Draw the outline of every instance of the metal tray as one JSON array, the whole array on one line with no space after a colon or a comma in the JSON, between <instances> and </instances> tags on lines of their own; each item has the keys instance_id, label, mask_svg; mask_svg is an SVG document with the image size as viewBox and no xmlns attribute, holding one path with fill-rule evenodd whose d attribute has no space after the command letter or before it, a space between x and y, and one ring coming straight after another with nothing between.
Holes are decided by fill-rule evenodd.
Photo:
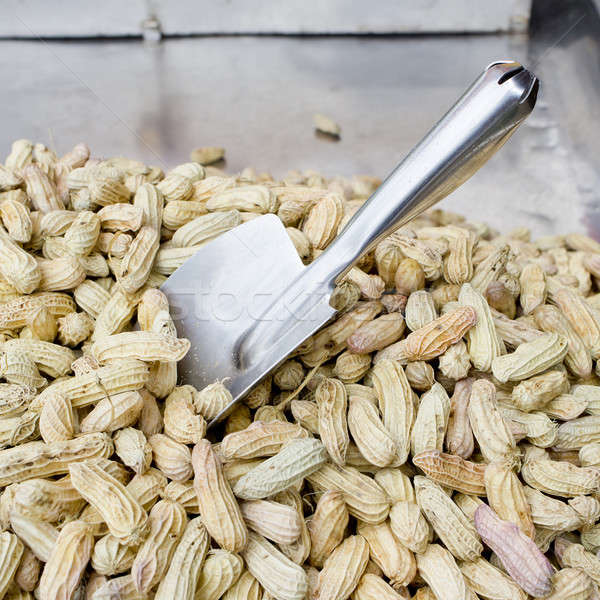
<instances>
[{"instance_id":1,"label":"metal tray","mask_svg":"<svg viewBox=\"0 0 600 600\"><path fill-rule=\"evenodd\" d=\"M0 152L7 153L11 140L24 137L44 142L62 153L79 141L86 141L96 156L125 155L167 168L186 159L192 147L221 144L227 148L227 169L234 172L250 165L278 176L293 168L316 169L328 175L365 173L384 176L455 100L482 68L495 59L514 58L529 66L542 79L542 92L534 114L501 152L475 176L442 204L501 230L528 225L536 235L583 230L600 237L600 101L600 21L592 3L561 0L547 18L534 15L531 35L344 37L206 37L167 39L154 46L139 40L85 41L0 41L0 71L2 75L0 122ZM333 143L314 134L311 116L317 111L330 115L342 125L341 141Z\"/></svg>"}]
</instances>

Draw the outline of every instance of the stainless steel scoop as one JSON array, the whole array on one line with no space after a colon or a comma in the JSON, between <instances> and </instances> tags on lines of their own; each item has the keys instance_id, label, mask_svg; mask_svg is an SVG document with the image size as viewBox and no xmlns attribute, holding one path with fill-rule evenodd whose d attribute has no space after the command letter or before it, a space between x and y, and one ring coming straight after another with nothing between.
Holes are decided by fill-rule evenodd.
<instances>
[{"instance_id":1,"label":"stainless steel scoop","mask_svg":"<svg viewBox=\"0 0 600 600\"><path fill-rule=\"evenodd\" d=\"M490 65L448 112L398 166L361 208L325 252L308 266L303 265L280 220L274 215L261 216L235 228L205 245L167 280L162 288L168 297L179 334L191 339L191 350L179 366L181 379L199 388L225 378L235 401L212 422L220 420L259 381L337 312L328 303L335 286L358 260L383 238L452 192L481 167L507 140L534 107L539 85L537 78L517 62L499 61Z\"/></svg>"}]
</instances>

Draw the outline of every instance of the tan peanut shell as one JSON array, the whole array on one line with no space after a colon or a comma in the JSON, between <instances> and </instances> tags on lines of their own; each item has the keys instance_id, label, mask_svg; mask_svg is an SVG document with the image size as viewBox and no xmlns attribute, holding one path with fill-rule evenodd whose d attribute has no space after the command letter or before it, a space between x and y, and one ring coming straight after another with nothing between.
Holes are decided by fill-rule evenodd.
<instances>
[{"instance_id":1,"label":"tan peanut shell","mask_svg":"<svg viewBox=\"0 0 600 600\"><path fill-rule=\"evenodd\" d=\"M259 583L248 570L244 570L237 580L222 597L223 600L261 600L263 597L263 590Z\"/></svg>"},{"instance_id":2,"label":"tan peanut shell","mask_svg":"<svg viewBox=\"0 0 600 600\"><path fill-rule=\"evenodd\" d=\"M158 468L170 478L176 481L187 481L193 474L191 454L190 450L186 445L176 441L163 434L158 433L151 436L148 441L152 449L153 459Z\"/></svg>"},{"instance_id":3,"label":"tan peanut shell","mask_svg":"<svg viewBox=\"0 0 600 600\"><path fill-rule=\"evenodd\" d=\"M566 600L586 597L591 598L593 593L593 581L582 569L566 567L556 572L553 577L553 592L548 598L552 600Z\"/></svg>"},{"instance_id":4,"label":"tan peanut shell","mask_svg":"<svg viewBox=\"0 0 600 600\"><path fill-rule=\"evenodd\" d=\"M520 281L521 290L520 297L520 303L524 314L529 314L535 310L539 306L544 304L546 296L546 284L544 271L540 265L534 263L530 263L521 270Z\"/></svg>"},{"instance_id":5,"label":"tan peanut shell","mask_svg":"<svg viewBox=\"0 0 600 600\"><path fill-rule=\"evenodd\" d=\"M438 536L455 558L465 560L475 560L481 553L483 549L476 530L456 504L447 495L438 484L422 476L416 476L415 483L416 501Z\"/></svg>"},{"instance_id":6,"label":"tan peanut shell","mask_svg":"<svg viewBox=\"0 0 600 600\"><path fill-rule=\"evenodd\" d=\"M500 382L517 381L533 376L546 370L561 361L566 354L568 347L566 338L560 334L548 333L531 342L527 342L520 345L515 352L494 359L492 366L492 371L494 375Z\"/></svg>"},{"instance_id":7,"label":"tan peanut shell","mask_svg":"<svg viewBox=\"0 0 600 600\"><path fill-rule=\"evenodd\" d=\"M349 430L362 455L374 465L384 467L393 462L397 455L396 446L392 438L385 428L380 418L377 408L368 400L358 397L349 396L348 422Z\"/></svg>"},{"instance_id":8,"label":"tan peanut shell","mask_svg":"<svg viewBox=\"0 0 600 600\"><path fill-rule=\"evenodd\" d=\"M401 313L388 313L366 323L357 329L347 340L348 347L351 352L359 354L365 354L382 349L397 341L403 334L405 327L404 318Z\"/></svg>"},{"instance_id":9,"label":"tan peanut shell","mask_svg":"<svg viewBox=\"0 0 600 600\"><path fill-rule=\"evenodd\" d=\"M335 600L339 598L348 598L357 586L366 568L369 557L369 547L365 539L359 535L347 537L342 544L336 548L326 560L319 576L318 585L315 596L315 600Z\"/></svg>"},{"instance_id":10,"label":"tan peanut shell","mask_svg":"<svg viewBox=\"0 0 600 600\"><path fill-rule=\"evenodd\" d=\"M579 467L568 462L552 460L548 456L527 458L527 455L520 471L525 482L532 487L548 494L564 497L572 497L592 493L600 483L600 472L591 467Z\"/></svg>"},{"instance_id":11,"label":"tan peanut shell","mask_svg":"<svg viewBox=\"0 0 600 600\"><path fill-rule=\"evenodd\" d=\"M115 452L124 464L133 469L136 474L144 473L150 466L152 459L152 449L142 431L131 427L126 427L116 432L113 438L115 448Z\"/></svg>"},{"instance_id":12,"label":"tan peanut shell","mask_svg":"<svg viewBox=\"0 0 600 600\"><path fill-rule=\"evenodd\" d=\"M483 558L480 557L473 561L463 561L459 563L460 569L469 587L480 596L490 600L496 598L504 598L507 600L526 600L528 595L509 577L502 571Z\"/></svg>"},{"instance_id":13,"label":"tan peanut shell","mask_svg":"<svg viewBox=\"0 0 600 600\"><path fill-rule=\"evenodd\" d=\"M336 490L343 493L349 513L367 523L377 524L385 520L389 511L390 504L385 493L381 487L369 477L361 473L353 467L341 467L337 465L326 463L317 471L307 476L307 479L314 488L320 491Z\"/></svg>"},{"instance_id":14,"label":"tan peanut shell","mask_svg":"<svg viewBox=\"0 0 600 600\"><path fill-rule=\"evenodd\" d=\"M161 500L154 505L149 514L149 530L146 538L137 552L131 566L131 574L137 591L144 594L161 581L168 568L176 546L184 531L187 521L185 511L181 505L170 500Z\"/></svg>"},{"instance_id":15,"label":"tan peanut shell","mask_svg":"<svg viewBox=\"0 0 600 600\"><path fill-rule=\"evenodd\" d=\"M490 308L484 296L468 282L461 286L458 301L462 306L470 307L475 311L476 321L473 326L468 332L466 337L467 345L471 361L474 367L483 371L489 371L493 360L505 352L504 344L496 329Z\"/></svg>"},{"instance_id":16,"label":"tan peanut shell","mask_svg":"<svg viewBox=\"0 0 600 600\"><path fill-rule=\"evenodd\" d=\"M379 355L378 359L389 358L403 361L428 360L435 358L444 353L448 347L462 339L466 332L477 323L477 314L471 306L464 306L445 314L410 334L403 340L383 350Z\"/></svg>"},{"instance_id":17,"label":"tan peanut shell","mask_svg":"<svg viewBox=\"0 0 600 600\"><path fill-rule=\"evenodd\" d=\"M203 564L210 545L210 538L200 516L188 522L173 554L167 571L159 585L155 596L155 600L165 600L173 598L180 598L184 600L193 600Z\"/></svg>"},{"instance_id":18,"label":"tan peanut shell","mask_svg":"<svg viewBox=\"0 0 600 600\"><path fill-rule=\"evenodd\" d=\"M40 415L39 424L40 434L46 443L71 439L74 433L74 417L71 402L63 395L59 393L55 393L48 396L44 402Z\"/></svg>"},{"instance_id":19,"label":"tan peanut shell","mask_svg":"<svg viewBox=\"0 0 600 600\"><path fill-rule=\"evenodd\" d=\"M479 379L472 384L471 393L468 410L470 425L484 457L490 462L497 460L509 460L516 455L515 440L498 407L496 396L496 389L493 383L484 379Z\"/></svg>"},{"instance_id":20,"label":"tan peanut shell","mask_svg":"<svg viewBox=\"0 0 600 600\"><path fill-rule=\"evenodd\" d=\"M470 457L474 449L474 440L468 414L468 409L473 381L470 379L462 379L456 382L453 395L450 399L450 409L444 445L449 454L454 454L466 459Z\"/></svg>"},{"instance_id":21,"label":"tan peanut shell","mask_svg":"<svg viewBox=\"0 0 600 600\"><path fill-rule=\"evenodd\" d=\"M441 373L450 379L459 380L466 378L471 367L470 357L465 342L461 340L448 348L439 358L439 368Z\"/></svg>"},{"instance_id":22,"label":"tan peanut shell","mask_svg":"<svg viewBox=\"0 0 600 600\"><path fill-rule=\"evenodd\" d=\"M450 411L450 402L447 393L441 384L435 383L431 389L422 396L411 434L411 449L413 456L429 450L442 450Z\"/></svg>"},{"instance_id":23,"label":"tan peanut shell","mask_svg":"<svg viewBox=\"0 0 600 600\"><path fill-rule=\"evenodd\" d=\"M236 583L242 573L243 563L240 557L225 550L217 549L209 551L205 560L196 589L196 599L215 600L219 600L230 587Z\"/></svg>"},{"instance_id":24,"label":"tan peanut shell","mask_svg":"<svg viewBox=\"0 0 600 600\"><path fill-rule=\"evenodd\" d=\"M238 479L233 488L236 495L241 498L250 499L258 499L273 495L288 488L320 468L325 463L327 456L325 449L321 442L315 439L309 438L288 442L276 455L255 466L248 472Z\"/></svg>"},{"instance_id":25,"label":"tan peanut shell","mask_svg":"<svg viewBox=\"0 0 600 600\"><path fill-rule=\"evenodd\" d=\"M371 558L389 580L391 585L395 588L407 585L414 579L416 572L416 565L413 553L399 542L394 535L388 521L377 525L358 524L357 531L361 536L365 538L369 546L369 553Z\"/></svg>"},{"instance_id":26,"label":"tan peanut shell","mask_svg":"<svg viewBox=\"0 0 600 600\"><path fill-rule=\"evenodd\" d=\"M302 567L294 563L265 538L251 531L248 536L248 543L242 552L242 556L250 573L256 578L265 590L276 598L283 600L302 600L306 595L308 588L308 582L306 574Z\"/></svg>"},{"instance_id":27,"label":"tan peanut shell","mask_svg":"<svg viewBox=\"0 0 600 600\"><path fill-rule=\"evenodd\" d=\"M529 537L533 538L535 533L534 524L531 516L529 504L522 483L507 462L495 462L487 465L485 471L484 478L488 503L500 518L515 524Z\"/></svg>"},{"instance_id":28,"label":"tan peanut shell","mask_svg":"<svg viewBox=\"0 0 600 600\"><path fill-rule=\"evenodd\" d=\"M559 290L551 297L572 327L579 335L590 352L593 359L600 355L600 322L596 314L583 297L573 291L563 287Z\"/></svg>"},{"instance_id":29,"label":"tan peanut shell","mask_svg":"<svg viewBox=\"0 0 600 600\"><path fill-rule=\"evenodd\" d=\"M8 589L18 568L24 552L24 546L17 536L7 531L5 531L0 534L0 596L4 596Z\"/></svg>"},{"instance_id":30,"label":"tan peanut shell","mask_svg":"<svg viewBox=\"0 0 600 600\"><path fill-rule=\"evenodd\" d=\"M110 534L106 534L95 542L90 563L93 569L98 573L105 575L114 575L122 573L129 570L135 557L136 553L134 548L123 543L117 538Z\"/></svg>"},{"instance_id":31,"label":"tan peanut shell","mask_svg":"<svg viewBox=\"0 0 600 600\"><path fill-rule=\"evenodd\" d=\"M396 447L397 458L395 463L402 464L407 460L410 449L410 435L416 411L412 399L412 392L403 368L396 361L388 360L382 360L372 369L373 386L376 392L384 426L389 433Z\"/></svg>"},{"instance_id":32,"label":"tan peanut shell","mask_svg":"<svg viewBox=\"0 0 600 600\"><path fill-rule=\"evenodd\" d=\"M345 536L349 518L343 495L340 491L327 491L318 500L315 511L308 525L311 540L310 561L313 566L321 567L334 548L340 544Z\"/></svg>"},{"instance_id":33,"label":"tan peanut shell","mask_svg":"<svg viewBox=\"0 0 600 600\"><path fill-rule=\"evenodd\" d=\"M37 587L42 567L41 562L29 548L25 547L19 566L14 576L14 582L22 592L31 592Z\"/></svg>"},{"instance_id":34,"label":"tan peanut shell","mask_svg":"<svg viewBox=\"0 0 600 600\"><path fill-rule=\"evenodd\" d=\"M261 500L249 500L241 503L240 507L242 515L247 526L260 535L276 543L285 544L290 544L296 541L300 535L301 529L301 524L298 512L293 508L275 501Z\"/></svg>"},{"instance_id":35,"label":"tan peanut shell","mask_svg":"<svg viewBox=\"0 0 600 600\"><path fill-rule=\"evenodd\" d=\"M425 392L431 389L435 382L435 373L433 367L428 363L424 361L414 361L407 364L405 368L405 374L410 384L414 391L418 391Z\"/></svg>"},{"instance_id":36,"label":"tan peanut shell","mask_svg":"<svg viewBox=\"0 0 600 600\"><path fill-rule=\"evenodd\" d=\"M202 518L210 534L219 544L223 548L232 552L240 551L246 545L248 533L238 504L229 484L224 476L220 460L213 450L209 441L201 440L194 448L192 455L192 463L194 471L194 485Z\"/></svg>"},{"instance_id":37,"label":"tan peanut shell","mask_svg":"<svg viewBox=\"0 0 600 600\"><path fill-rule=\"evenodd\" d=\"M277 454L285 443L295 439L308 437L308 432L297 425L281 421L264 422L256 421L243 430L225 436L220 447L221 454L227 460L238 458L248 459L263 456L271 456Z\"/></svg>"},{"instance_id":38,"label":"tan peanut shell","mask_svg":"<svg viewBox=\"0 0 600 600\"><path fill-rule=\"evenodd\" d=\"M339 465L344 465L349 439L347 420L347 394L343 383L337 379L327 378L320 383L315 393L318 408L319 430L320 437L332 460Z\"/></svg>"},{"instance_id":39,"label":"tan peanut shell","mask_svg":"<svg viewBox=\"0 0 600 600\"><path fill-rule=\"evenodd\" d=\"M406 324L411 331L415 331L425 326L437 318L438 316L434 301L430 292L423 290L418 290L411 293L406 303L405 311Z\"/></svg>"},{"instance_id":40,"label":"tan peanut shell","mask_svg":"<svg viewBox=\"0 0 600 600\"><path fill-rule=\"evenodd\" d=\"M141 395L135 390L112 395L99 401L91 412L82 419L79 425L80 431L84 433L89 433L97 431L102 431L110 433L114 431L131 425L136 422L142 410L143 402Z\"/></svg>"},{"instance_id":41,"label":"tan peanut shell","mask_svg":"<svg viewBox=\"0 0 600 600\"><path fill-rule=\"evenodd\" d=\"M15 511L11 511L9 520L11 528L17 535L34 553L37 558L43 562L47 562L52 553L54 547L59 533L58 529L49 523L35 519L27 517Z\"/></svg>"},{"instance_id":42,"label":"tan peanut shell","mask_svg":"<svg viewBox=\"0 0 600 600\"><path fill-rule=\"evenodd\" d=\"M443 486L467 494L485 496L484 474L486 465L465 460L458 456L448 454L433 449L413 456L413 463L426 474L429 478Z\"/></svg>"},{"instance_id":43,"label":"tan peanut shell","mask_svg":"<svg viewBox=\"0 0 600 600\"><path fill-rule=\"evenodd\" d=\"M68 472L70 464L90 459L111 456L113 449L112 441L105 433L94 433L80 436L74 439L48 444L38 441L30 442L15 447L0 451L0 485L6 485L35 477L59 474Z\"/></svg>"},{"instance_id":44,"label":"tan peanut shell","mask_svg":"<svg viewBox=\"0 0 600 600\"><path fill-rule=\"evenodd\" d=\"M361 579L358 585L351 596L352 600L399 600L403 597L398 593L382 578L374 574L366 572Z\"/></svg>"},{"instance_id":45,"label":"tan peanut shell","mask_svg":"<svg viewBox=\"0 0 600 600\"><path fill-rule=\"evenodd\" d=\"M80 581L91 554L94 541L91 528L85 523L81 521L74 521L65 525L61 531L41 575L38 591L40 598L44 600L69 600Z\"/></svg>"},{"instance_id":46,"label":"tan peanut shell","mask_svg":"<svg viewBox=\"0 0 600 600\"><path fill-rule=\"evenodd\" d=\"M145 535L147 524L147 514L138 501L125 486L92 461L71 464L69 470L72 484L79 492L100 514L106 523L111 534L125 543L136 543Z\"/></svg>"},{"instance_id":47,"label":"tan peanut shell","mask_svg":"<svg viewBox=\"0 0 600 600\"><path fill-rule=\"evenodd\" d=\"M71 402L74 408L85 406L103 399L108 395L137 390L143 387L148 378L148 366L140 361L128 359L115 361L103 367L56 381L46 388L38 397L38 402L43 402L45 397L52 393L61 393Z\"/></svg>"},{"instance_id":48,"label":"tan peanut shell","mask_svg":"<svg viewBox=\"0 0 600 600\"><path fill-rule=\"evenodd\" d=\"M591 443L600 442L600 416L585 416L561 424L558 428L556 439L553 445L557 450L578 450L587 444Z\"/></svg>"},{"instance_id":49,"label":"tan peanut shell","mask_svg":"<svg viewBox=\"0 0 600 600\"><path fill-rule=\"evenodd\" d=\"M439 600L467 600L469 597L467 584L453 557L448 551L438 544L430 544L427 548L425 552L416 556L417 565L418 571L421 576L430 587L435 597Z\"/></svg>"},{"instance_id":50,"label":"tan peanut shell","mask_svg":"<svg viewBox=\"0 0 600 600\"><path fill-rule=\"evenodd\" d=\"M536 323L540 329L546 332L554 332L563 335L568 341L567 352L564 359L565 365L575 376L583 378L588 377L592 370L592 360L590 351L579 334L566 318L558 307L550 305L541 305L535 309L533 313Z\"/></svg>"},{"instance_id":51,"label":"tan peanut shell","mask_svg":"<svg viewBox=\"0 0 600 600\"><path fill-rule=\"evenodd\" d=\"M189 351L190 341L147 331L138 331L116 334L97 339L92 346L91 352L100 363L110 360L128 358L146 361L161 361L180 360Z\"/></svg>"}]
</instances>

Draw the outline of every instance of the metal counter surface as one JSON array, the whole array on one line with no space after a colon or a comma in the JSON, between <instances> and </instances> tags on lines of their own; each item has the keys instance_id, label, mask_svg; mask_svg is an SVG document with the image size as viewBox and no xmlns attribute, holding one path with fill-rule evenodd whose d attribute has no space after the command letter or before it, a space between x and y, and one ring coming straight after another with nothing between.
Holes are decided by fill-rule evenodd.
<instances>
[{"instance_id":1,"label":"metal counter surface","mask_svg":"<svg viewBox=\"0 0 600 600\"><path fill-rule=\"evenodd\" d=\"M571 7L525 35L369 37L207 37L167 39L155 46L139 40L85 41L0 41L1 98L0 103L0 155L7 154L11 140L24 137L43 142L63 153L80 140L89 143L95 156L125 155L167 168L186 160L192 147L221 144L227 148L227 171L234 172L250 165L278 176L293 168L316 169L328 175L365 173L384 176L426 132L490 61L512 57L533 70L542 80L542 89L535 112L500 152L480 172L441 204L502 230L528 225L536 235L577 230L600 236L600 21L590 2L567 2ZM316 111L332 116L342 127L341 141L335 143L314 134L312 116Z\"/></svg>"}]
</instances>

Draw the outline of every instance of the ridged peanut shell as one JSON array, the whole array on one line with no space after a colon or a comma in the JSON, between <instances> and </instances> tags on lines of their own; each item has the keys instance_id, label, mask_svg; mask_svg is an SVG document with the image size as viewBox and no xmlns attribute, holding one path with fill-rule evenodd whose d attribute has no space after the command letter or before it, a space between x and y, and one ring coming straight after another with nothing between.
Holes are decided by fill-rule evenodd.
<instances>
[{"instance_id":1,"label":"ridged peanut shell","mask_svg":"<svg viewBox=\"0 0 600 600\"><path fill-rule=\"evenodd\" d=\"M369 557L369 547L365 539L359 535L347 537L331 554L326 560L319 576L318 588L314 596L315 600L340 600L348 598L357 586L366 568Z\"/></svg>"},{"instance_id":2,"label":"ridged peanut shell","mask_svg":"<svg viewBox=\"0 0 600 600\"><path fill-rule=\"evenodd\" d=\"M141 395L136 391L118 393L99 401L94 408L80 423L80 431L84 433L88 433L96 431L104 431L109 433L122 428L127 427L136 422L142 410L143 402Z\"/></svg>"},{"instance_id":3,"label":"ridged peanut shell","mask_svg":"<svg viewBox=\"0 0 600 600\"><path fill-rule=\"evenodd\" d=\"M280 421L263 422L257 421L244 429L227 435L223 439L219 450L226 460L239 459L247 459L265 456L272 456L278 453L284 444L294 439L309 437L308 432L298 425Z\"/></svg>"},{"instance_id":4,"label":"ridged peanut shell","mask_svg":"<svg viewBox=\"0 0 600 600\"><path fill-rule=\"evenodd\" d=\"M314 488L319 491L337 490L343 493L349 513L367 523L377 524L385 520L389 511L390 503L383 489L372 479L352 467L341 467L337 465L327 463L317 471L307 476L307 479Z\"/></svg>"},{"instance_id":5,"label":"ridged peanut shell","mask_svg":"<svg viewBox=\"0 0 600 600\"><path fill-rule=\"evenodd\" d=\"M523 485L512 469L510 464L497 462L488 464L485 470L484 478L488 502L500 518L515 524L530 538L534 538L535 530L531 515L529 504L526 497Z\"/></svg>"},{"instance_id":6,"label":"ridged peanut shell","mask_svg":"<svg viewBox=\"0 0 600 600\"><path fill-rule=\"evenodd\" d=\"M186 445L176 441L165 435L159 433L151 436L148 441L152 449L154 462L161 471L171 479L178 481L187 481L193 474L191 455L190 449Z\"/></svg>"},{"instance_id":7,"label":"ridged peanut shell","mask_svg":"<svg viewBox=\"0 0 600 600\"><path fill-rule=\"evenodd\" d=\"M479 379L472 384L471 393L468 410L470 425L484 457L490 462L497 460L508 460L516 454L516 447L514 438L500 412L496 398L496 390L494 384L484 379Z\"/></svg>"},{"instance_id":8,"label":"ridged peanut shell","mask_svg":"<svg viewBox=\"0 0 600 600\"><path fill-rule=\"evenodd\" d=\"M444 445L449 454L454 454L466 459L470 457L474 449L474 440L468 414L468 410L473 380L469 379L462 379L456 382L453 395L450 399L450 410Z\"/></svg>"},{"instance_id":9,"label":"ridged peanut shell","mask_svg":"<svg viewBox=\"0 0 600 600\"><path fill-rule=\"evenodd\" d=\"M130 491L122 484L92 461L71 464L69 470L72 484L79 492L100 514L106 523L111 534L125 543L136 543L145 535L146 531L148 518L146 512Z\"/></svg>"},{"instance_id":10,"label":"ridged peanut shell","mask_svg":"<svg viewBox=\"0 0 600 600\"><path fill-rule=\"evenodd\" d=\"M481 505L475 513L475 526L485 544L495 552L506 571L523 590L534 597L542 597L548 595L552 589L551 578L553 574L553 569L547 558L542 554L533 541L529 538L514 524L499 518L491 508L486 505Z\"/></svg>"},{"instance_id":11,"label":"ridged peanut shell","mask_svg":"<svg viewBox=\"0 0 600 600\"><path fill-rule=\"evenodd\" d=\"M430 360L439 356L446 351L448 347L462 339L466 332L477 323L477 313L471 306L464 306L446 313L423 327L414 331L403 340L387 348L380 353L378 359L393 358L406 361L423 360Z\"/></svg>"},{"instance_id":12,"label":"ridged peanut shell","mask_svg":"<svg viewBox=\"0 0 600 600\"><path fill-rule=\"evenodd\" d=\"M295 564L266 539L251 531L248 535L248 542L242 552L242 556L250 573L254 576L268 593L281 600L303 600L308 590L308 583L306 573L302 567Z\"/></svg>"},{"instance_id":13,"label":"ridged peanut shell","mask_svg":"<svg viewBox=\"0 0 600 600\"><path fill-rule=\"evenodd\" d=\"M527 595L515 582L502 571L483 558L480 557L473 561L462 561L459 565L461 571L469 587L476 593L487 600L527 600Z\"/></svg>"},{"instance_id":14,"label":"ridged peanut shell","mask_svg":"<svg viewBox=\"0 0 600 600\"><path fill-rule=\"evenodd\" d=\"M414 579L416 572L416 565L413 553L399 542L394 535L388 521L377 525L358 524L357 531L361 536L365 538L369 546L370 557L381 569L384 575L390 580L390 584L395 588L407 585Z\"/></svg>"},{"instance_id":15,"label":"ridged peanut shell","mask_svg":"<svg viewBox=\"0 0 600 600\"><path fill-rule=\"evenodd\" d=\"M427 548L425 552L416 556L418 571L421 576L430 587L434 595L437 600L466 600L470 599L468 588L463 576L451 554L444 548L437 544L430 544Z\"/></svg>"},{"instance_id":16,"label":"ridged peanut shell","mask_svg":"<svg viewBox=\"0 0 600 600\"><path fill-rule=\"evenodd\" d=\"M308 524L311 541L310 562L313 566L322 567L326 559L337 546L341 543L345 536L349 518L343 495L340 491L326 491L319 499L314 513Z\"/></svg>"},{"instance_id":17,"label":"ridged peanut shell","mask_svg":"<svg viewBox=\"0 0 600 600\"><path fill-rule=\"evenodd\" d=\"M176 598L183 600L194 600L195 592L205 557L210 546L210 538L201 518L198 517L189 521L176 547L167 571L159 586L155 596L155 600L169 600Z\"/></svg>"},{"instance_id":18,"label":"ridged peanut shell","mask_svg":"<svg viewBox=\"0 0 600 600\"><path fill-rule=\"evenodd\" d=\"M341 381L331 378L326 378L319 385L315 393L315 398L318 406L319 432L321 439L333 461L340 465L345 464L345 456L349 441L347 422L347 396L345 387Z\"/></svg>"},{"instance_id":19,"label":"ridged peanut shell","mask_svg":"<svg viewBox=\"0 0 600 600\"><path fill-rule=\"evenodd\" d=\"M183 534L187 521L186 513L181 505L170 500L161 500L154 505L149 514L149 530L146 538L137 552L131 566L131 572L136 590L142 594L148 593L150 589L160 582L169 567L169 564L179 540Z\"/></svg>"},{"instance_id":20,"label":"ridged peanut shell","mask_svg":"<svg viewBox=\"0 0 600 600\"><path fill-rule=\"evenodd\" d=\"M319 440L308 438L289 442L274 456L254 467L236 482L233 489L238 497L250 500L264 498L286 489L318 470L325 463L327 456L325 449Z\"/></svg>"},{"instance_id":21,"label":"ridged peanut shell","mask_svg":"<svg viewBox=\"0 0 600 600\"><path fill-rule=\"evenodd\" d=\"M196 600L219 600L232 585L234 585L241 575L243 568L243 562L240 557L225 550L219 549L215 549L209 551L203 566L198 583L196 591Z\"/></svg>"},{"instance_id":22,"label":"ridged peanut shell","mask_svg":"<svg viewBox=\"0 0 600 600\"><path fill-rule=\"evenodd\" d=\"M148 331L136 331L111 335L97 339L92 345L91 352L99 362L105 362L110 360L127 358L141 360L149 362L156 361L177 361L182 359L189 349L191 343L187 339L168 336Z\"/></svg>"},{"instance_id":23,"label":"ridged peanut shell","mask_svg":"<svg viewBox=\"0 0 600 600\"><path fill-rule=\"evenodd\" d=\"M519 381L535 375L542 372L558 363L565 357L568 347L567 339L562 335L555 333L547 333L531 342L522 343L513 353L495 358L492 364L492 371L497 380L503 383L509 381Z\"/></svg>"},{"instance_id":24,"label":"ridged peanut shell","mask_svg":"<svg viewBox=\"0 0 600 600\"><path fill-rule=\"evenodd\" d=\"M370 401L363 398L351 396L349 400L348 421L349 430L362 455L373 464L382 468L393 462L397 455L396 446L392 438L385 428L380 418L378 410Z\"/></svg>"},{"instance_id":25,"label":"ridged peanut shell","mask_svg":"<svg viewBox=\"0 0 600 600\"><path fill-rule=\"evenodd\" d=\"M71 439L74 433L74 417L71 402L63 395L59 393L49 394L44 403L40 414L39 423L40 434L46 443Z\"/></svg>"},{"instance_id":26,"label":"ridged peanut shell","mask_svg":"<svg viewBox=\"0 0 600 600\"><path fill-rule=\"evenodd\" d=\"M39 441L31 442L0 451L0 485L6 485L35 477L45 477L68 472L70 465L76 462L90 459L110 456L113 451L113 446L109 437L103 433L84 434L74 439L48 444Z\"/></svg>"},{"instance_id":27,"label":"ridged peanut shell","mask_svg":"<svg viewBox=\"0 0 600 600\"><path fill-rule=\"evenodd\" d=\"M136 549L123 543L122 541L110 534L106 534L95 542L91 558L91 565L95 572L105 575L114 575L122 573L129 570L136 555Z\"/></svg>"},{"instance_id":28,"label":"ridged peanut shell","mask_svg":"<svg viewBox=\"0 0 600 600\"><path fill-rule=\"evenodd\" d=\"M521 470L521 474L525 482L532 487L538 490L555 496L570 497L589 494L596 490L600 484L600 472L592 467L579 467L568 462L552 460L546 457L526 459Z\"/></svg>"},{"instance_id":29,"label":"ridged peanut shell","mask_svg":"<svg viewBox=\"0 0 600 600\"><path fill-rule=\"evenodd\" d=\"M351 596L352 600L401 600L402 596L393 589L383 578L371 573L366 572L360 580L358 585Z\"/></svg>"},{"instance_id":30,"label":"ridged peanut shell","mask_svg":"<svg viewBox=\"0 0 600 600\"><path fill-rule=\"evenodd\" d=\"M0 534L0 597L4 597L8 589L19 566L24 550L24 546L17 536L7 531L5 531Z\"/></svg>"},{"instance_id":31,"label":"ridged peanut shell","mask_svg":"<svg viewBox=\"0 0 600 600\"><path fill-rule=\"evenodd\" d=\"M465 460L458 456L443 453L433 449L413 456L413 464L423 471L429 478L442 486L467 494L485 496L484 476L485 465Z\"/></svg>"},{"instance_id":32,"label":"ridged peanut shell","mask_svg":"<svg viewBox=\"0 0 600 600\"><path fill-rule=\"evenodd\" d=\"M210 534L219 544L223 548L232 552L237 552L245 547L248 537L247 529L238 504L229 484L224 476L220 459L215 453L209 441L201 440L194 448L192 455L192 463L194 471L194 485L202 518Z\"/></svg>"},{"instance_id":33,"label":"ridged peanut shell","mask_svg":"<svg viewBox=\"0 0 600 600\"><path fill-rule=\"evenodd\" d=\"M373 386L376 392L384 426L389 433L396 446L397 457L394 464L402 464L406 462L410 449L410 434L415 415L415 408L412 398L412 391L403 368L396 361L388 360L380 360L372 370L372 376Z\"/></svg>"},{"instance_id":34,"label":"ridged peanut shell","mask_svg":"<svg viewBox=\"0 0 600 600\"><path fill-rule=\"evenodd\" d=\"M38 593L41 600L70 600L82 576L91 555L94 540L91 528L81 521L74 521L65 525L60 532L56 543L49 558L44 567L39 584Z\"/></svg>"},{"instance_id":35,"label":"ridged peanut shell","mask_svg":"<svg viewBox=\"0 0 600 600\"><path fill-rule=\"evenodd\" d=\"M450 411L450 402L447 393L441 384L435 383L430 390L423 395L420 401L415 421L412 428L411 437L411 449L413 456L429 450L442 450Z\"/></svg>"},{"instance_id":36,"label":"ridged peanut shell","mask_svg":"<svg viewBox=\"0 0 600 600\"><path fill-rule=\"evenodd\" d=\"M301 525L298 512L293 508L283 504L269 500L251 500L240 503L241 512L247 526L260 535L276 543L290 544L297 540L301 531Z\"/></svg>"}]
</instances>

